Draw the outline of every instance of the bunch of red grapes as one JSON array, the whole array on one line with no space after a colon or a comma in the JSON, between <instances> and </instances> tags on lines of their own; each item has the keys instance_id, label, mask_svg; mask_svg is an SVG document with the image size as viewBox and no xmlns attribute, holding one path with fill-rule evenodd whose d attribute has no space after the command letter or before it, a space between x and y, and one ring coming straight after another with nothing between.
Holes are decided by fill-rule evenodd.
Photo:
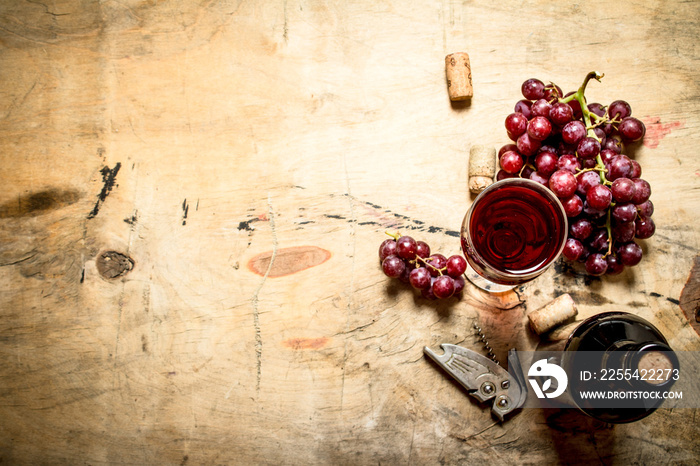
<instances>
[{"instance_id":1,"label":"bunch of red grapes","mask_svg":"<svg viewBox=\"0 0 700 466\"><path fill-rule=\"evenodd\" d=\"M513 143L503 146L499 152L500 170L497 174L497 180L512 177L528 178L549 187L561 201L569 221L569 230L563 254L566 259L583 263L587 273L595 276L620 274L626 266L636 266L642 260L642 249L635 240L650 238L655 233L655 224L651 217L654 207L650 200L651 190L649 183L641 177L641 165L625 154L625 146L641 140L645 133L645 126L640 120L631 116L631 106L623 100L616 100L606 107L598 103L587 103L584 94L585 88L590 79L600 80L603 76L592 71L578 91L563 94L561 88L552 83L546 85L538 79L528 79L520 86L524 98L516 103L514 110L505 120L506 131Z\"/></svg>"},{"instance_id":2,"label":"bunch of red grapes","mask_svg":"<svg viewBox=\"0 0 700 466\"><path fill-rule=\"evenodd\" d=\"M446 299L461 293L465 285L464 275L467 265L465 258L460 255L454 255L447 257L439 253L431 254L430 246L422 241L417 241L409 236L401 236L397 234L382 242L379 249L379 256L383 272L390 278L396 278L405 283L409 283L412 287L419 291L424 298L431 299Z\"/></svg>"}]
</instances>

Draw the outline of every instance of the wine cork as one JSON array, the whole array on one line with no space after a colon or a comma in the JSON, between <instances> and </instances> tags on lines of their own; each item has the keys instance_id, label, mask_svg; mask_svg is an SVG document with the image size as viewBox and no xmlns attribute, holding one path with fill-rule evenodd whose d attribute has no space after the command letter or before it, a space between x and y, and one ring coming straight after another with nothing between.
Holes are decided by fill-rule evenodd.
<instances>
[{"instance_id":1,"label":"wine cork","mask_svg":"<svg viewBox=\"0 0 700 466\"><path fill-rule=\"evenodd\" d=\"M536 334L541 335L551 330L577 315L577 310L576 305L572 298L569 294L563 294L553 300L541 308L529 314L528 318L532 329Z\"/></svg>"},{"instance_id":2,"label":"wine cork","mask_svg":"<svg viewBox=\"0 0 700 466\"><path fill-rule=\"evenodd\" d=\"M445 56L445 62L447 83L450 100L455 101L461 101L469 99L473 96L473 92L471 70L469 56L466 52L458 52Z\"/></svg>"},{"instance_id":3,"label":"wine cork","mask_svg":"<svg viewBox=\"0 0 700 466\"><path fill-rule=\"evenodd\" d=\"M578 326L583 322L579 321L576 321L569 324L562 325L557 327L552 330L546 335L546 339L553 342L567 340Z\"/></svg>"},{"instance_id":4,"label":"wine cork","mask_svg":"<svg viewBox=\"0 0 700 466\"><path fill-rule=\"evenodd\" d=\"M479 193L492 184L496 169L496 150L492 147L481 145L473 145L470 149L468 168L468 176L469 190L474 193Z\"/></svg>"},{"instance_id":5,"label":"wine cork","mask_svg":"<svg viewBox=\"0 0 700 466\"><path fill-rule=\"evenodd\" d=\"M644 354L640 359L638 363L638 370L644 374L654 374L647 377L643 377L648 384L657 385L666 382L671 372L674 368L673 363L665 353L661 351L651 351Z\"/></svg>"}]
</instances>

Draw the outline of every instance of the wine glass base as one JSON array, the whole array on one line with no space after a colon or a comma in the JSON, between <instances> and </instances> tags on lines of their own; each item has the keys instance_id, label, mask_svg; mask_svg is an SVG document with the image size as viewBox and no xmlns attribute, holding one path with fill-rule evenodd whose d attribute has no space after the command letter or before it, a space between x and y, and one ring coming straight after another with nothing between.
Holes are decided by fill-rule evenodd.
<instances>
[{"instance_id":1,"label":"wine glass base","mask_svg":"<svg viewBox=\"0 0 700 466\"><path fill-rule=\"evenodd\" d=\"M468 263L465 273L466 278L474 285L483 290L488 292L495 293L500 293L512 290L517 285L505 285L492 282L478 274Z\"/></svg>"}]
</instances>

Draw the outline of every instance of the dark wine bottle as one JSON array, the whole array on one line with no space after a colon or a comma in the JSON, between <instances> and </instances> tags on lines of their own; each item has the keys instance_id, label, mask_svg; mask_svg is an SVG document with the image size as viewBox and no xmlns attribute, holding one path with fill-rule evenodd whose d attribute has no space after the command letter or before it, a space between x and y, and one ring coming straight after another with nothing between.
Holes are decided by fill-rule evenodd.
<instances>
[{"instance_id":1,"label":"dark wine bottle","mask_svg":"<svg viewBox=\"0 0 700 466\"><path fill-rule=\"evenodd\" d=\"M569 395L574 404L587 415L607 423L626 423L636 421L649 415L661 405L664 399L657 394L668 390L679 376L679 361L666 339L657 328L641 317L623 312L609 312L596 315L582 322L572 333L566 342L562 359L562 365L568 373L575 375L569 379ZM581 394L595 392L622 395L611 399L592 399Z\"/></svg>"}]
</instances>

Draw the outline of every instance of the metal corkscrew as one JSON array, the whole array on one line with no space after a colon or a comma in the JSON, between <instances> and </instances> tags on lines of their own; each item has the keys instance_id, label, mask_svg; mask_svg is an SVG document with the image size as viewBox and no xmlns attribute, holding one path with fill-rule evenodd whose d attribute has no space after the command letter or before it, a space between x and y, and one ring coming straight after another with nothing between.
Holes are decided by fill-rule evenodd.
<instances>
[{"instance_id":1,"label":"metal corkscrew","mask_svg":"<svg viewBox=\"0 0 700 466\"><path fill-rule=\"evenodd\" d=\"M494 353L493 349L490 345L488 340L486 336L483 332L480 326L477 325L476 320L473 324L473 327L477 333L478 336L483 345L483 349L487 352L486 356L490 359L496 363L500 365L500 363Z\"/></svg>"},{"instance_id":2,"label":"metal corkscrew","mask_svg":"<svg viewBox=\"0 0 700 466\"><path fill-rule=\"evenodd\" d=\"M432 359L466 389L468 394L482 402L492 400L491 411L500 421L504 421L506 415L518 409L525 403L527 395L527 389L523 372L515 350L511 349L508 354L508 371L492 360L472 350L455 345L444 343L440 345L444 354L437 353L425 346L424 353Z\"/></svg>"}]
</instances>

